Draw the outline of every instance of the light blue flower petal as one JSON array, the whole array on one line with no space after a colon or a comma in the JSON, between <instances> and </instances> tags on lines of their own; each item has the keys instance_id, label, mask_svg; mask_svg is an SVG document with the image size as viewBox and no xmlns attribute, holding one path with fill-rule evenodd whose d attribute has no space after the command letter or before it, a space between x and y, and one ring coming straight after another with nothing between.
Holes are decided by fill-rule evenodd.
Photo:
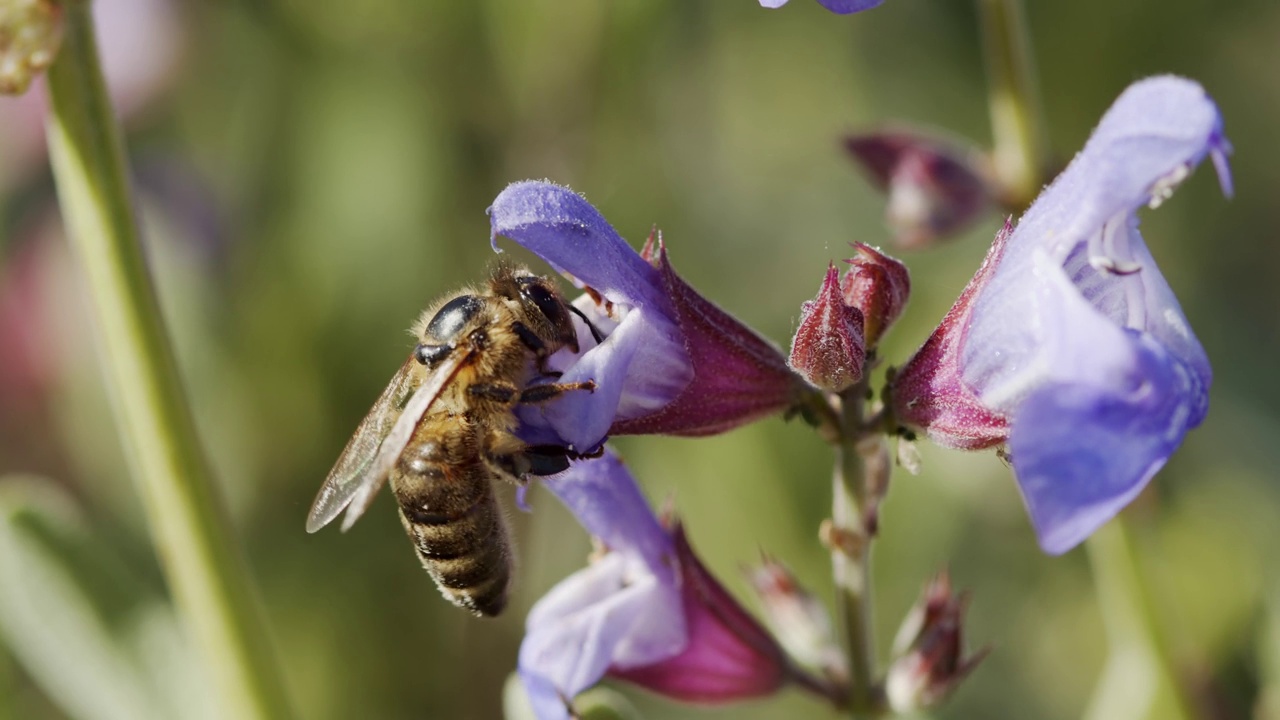
<instances>
[{"instance_id":1,"label":"light blue flower petal","mask_svg":"<svg viewBox=\"0 0 1280 720\"><path fill-rule=\"evenodd\" d=\"M1004 259L1013 265L1021 264L1020 253L1030 253L1032 245L1048 250L1056 258L1065 258L1069 252L1119 215L1126 215L1151 202L1153 195L1177 182L1220 141L1222 130L1218 108L1197 82L1172 76L1158 76L1134 83L1114 102L1076 158L1039 197L1019 222Z\"/></svg>"},{"instance_id":2,"label":"light blue flower petal","mask_svg":"<svg viewBox=\"0 0 1280 720\"><path fill-rule=\"evenodd\" d=\"M595 381L597 388L594 393L574 392L557 398L555 402L521 411L521 419L534 426L549 425L563 444L568 444L585 453L598 447L614 422L654 412L670 402L691 382L693 372L674 324L649 307L632 308L602 344L586 349L576 361L564 370L559 382ZM584 344L589 343L589 335L579 332Z\"/></svg>"},{"instance_id":3,"label":"light blue flower petal","mask_svg":"<svg viewBox=\"0 0 1280 720\"><path fill-rule=\"evenodd\" d=\"M543 480L543 484L572 512L589 534L600 539L612 550L640 557L668 582L673 583L675 575L672 566L673 543L669 533L659 523L634 478L616 454L607 450L601 458L573 463L568 470Z\"/></svg>"},{"instance_id":4,"label":"light blue flower petal","mask_svg":"<svg viewBox=\"0 0 1280 720\"><path fill-rule=\"evenodd\" d=\"M820 4L833 13L842 14L850 14L873 8L881 4L884 0L818 0ZM758 0L761 6L767 8L779 8L786 4L789 0Z\"/></svg>"},{"instance_id":5,"label":"light blue flower petal","mask_svg":"<svg viewBox=\"0 0 1280 720\"><path fill-rule=\"evenodd\" d=\"M666 307L657 270L643 260L620 236L590 203L570 189L542 181L523 181L511 184L500 193L488 210L496 250L496 236L508 237L541 257L558 270L567 273L615 302Z\"/></svg>"},{"instance_id":6,"label":"light blue flower petal","mask_svg":"<svg viewBox=\"0 0 1280 720\"><path fill-rule=\"evenodd\" d=\"M1009 443L1014 471L1042 548L1050 554L1061 554L1077 545L1116 514L1138 494L1180 444L1186 432L1193 375L1187 367L1153 343L1131 335L1145 382L1130 390L1091 385L1053 383L1041 387L1022 403L1014 420Z\"/></svg>"},{"instance_id":7,"label":"light blue flower petal","mask_svg":"<svg viewBox=\"0 0 1280 720\"><path fill-rule=\"evenodd\" d=\"M881 4L884 0L819 0L820 4L829 10L838 14L850 14L870 9L876 7Z\"/></svg>"},{"instance_id":8,"label":"light blue flower petal","mask_svg":"<svg viewBox=\"0 0 1280 720\"><path fill-rule=\"evenodd\" d=\"M540 720L567 718L564 702L597 682L610 667L636 667L658 662L682 652L688 641L672 536L659 523L629 472L615 455L609 453L598 459L574 463L568 470L543 482L574 514L582 525L610 550L606 555L558 584L530 610L519 658L520 675Z\"/></svg>"},{"instance_id":9,"label":"light blue flower petal","mask_svg":"<svg viewBox=\"0 0 1280 720\"><path fill-rule=\"evenodd\" d=\"M625 557L618 556L602 560L565 580L557 598L563 609L576 605L575 611L557 614L545 610L531 615L518 659L519 671L538 717L542 720L568 718L564 702L600 681L609 667L618 663L631 636L645 637L648 629L645 622L655 609L668 605L669 592L653 576L627 577ZM675 604L671 609L679 633L672 647L646 655L632 653L641 663L654 662L679 652L685 641L678 591L674 591ZM562 599L584 590L589 591L577 599L593 601L567 603ZM656 633L646 638L652 642Z\"/></svg>"},{"instance_id":10,"label":"light blue flower petal","mask_svg":"<svg viewBox=\"0 0 1280 720\"><path fill-rule=\"evenodd\" d=\"M1057 363L1054 376L1048 375L1046 343L1060 328L1045 317L1046 308L1029 303L1040 294L1043 273L1034 267L1044 256L1066 273L1077 294L1118 328L1147 332L1194 371L1205 389L1212 380L1207 358L1138 232L1135 211L1185 176L1192 166L1221 142L1221 123L1216 107L1196 83L1167 75L1135 83L1112 106L1081 153L1032 206L1014 230L998 268L977 298L961 356L964 381L995 408L1006 412L1041 383L1062 378L1064 363ZM1098 363L1086 360L1074 374L1086 377ZM1118 264L1110 270L1099 266L1108 260Z\"/></svg>"},{"instance_id":11,"label":"light blue flower petal","mask_svg":"<svg viewBox=\"0 0 1280 720\"><path fill-rule=\"evenodd\" d=\"M572 392L540 407L521 408L518 413L525 424L520 433L529 442L570 445L582 453L597 448L614 423L653 413L670 404L688 385L694 373L659 272L624 241L591 204L571 190L547 182L527 181L511 184L495 200L489 211L493 235L507 236L583 284L603 294L608 303L598 306L591 302L582 308L608 336L602 344L595 345L587 328L575 319L582 351L577 357L554 358L553 365L564 372L560 382L595 381L596 392Z\"/></svg>"}]
</instances>

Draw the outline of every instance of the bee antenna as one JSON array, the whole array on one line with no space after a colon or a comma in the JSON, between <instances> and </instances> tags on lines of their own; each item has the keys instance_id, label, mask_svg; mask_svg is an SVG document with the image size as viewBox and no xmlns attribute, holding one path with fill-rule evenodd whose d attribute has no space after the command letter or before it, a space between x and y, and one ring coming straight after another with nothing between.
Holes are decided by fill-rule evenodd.
<instances>
[{"instance_id":1,"label":"bee antenna","mask_svg":"<svg viewBox=\"0 0 1280 720\"><path fill-rule=\"evenodd\" d=\"M604 342L604 336L599 330L587 317L580 309L569 303L565 303L569 310L583 320L588 327L597 345Z\"/></svg>"}]
</instances>

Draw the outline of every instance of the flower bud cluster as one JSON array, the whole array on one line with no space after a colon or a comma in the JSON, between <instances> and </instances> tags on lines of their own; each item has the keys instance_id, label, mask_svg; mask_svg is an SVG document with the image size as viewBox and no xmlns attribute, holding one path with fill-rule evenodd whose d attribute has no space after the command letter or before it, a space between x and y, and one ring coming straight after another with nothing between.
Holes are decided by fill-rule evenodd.
<instances>
[{"instance_id":1,"label":"flower bud cluster","mask_svg":"<svg viewBox=\"0 0 1280 720\"><path fill-rule=\"evenodd\" d=\"M793 339L789 365L816 387L833 392L840 392L860 381L863 376L866 352L863 315L860 309L846 305L840 293L839 275L834 265L830 265L816 299L803 303L800 324Z\"/></svg>"},{"instance_id":2,"label":"flower bud cluster","mask_svg":"<svg viewBox=\"0 0 1280 720\"><path fill-rule=\"evenodd\" d=\"M895 640L894 659L886 677L885 692L891 708L897 712L915 712L937 706L959 685L988 654L988 647L966 657L963 641L963 617L967 603L967 595L953 593L949 576L944 570L926 585L921 597L905 619Z\"/></svg>"},{"instance_id":3,"label":"flower bud cluster","mask_svg":"<svg viewBox=\"0 0 1280 720\"><path fill-rule=\"evenodd\" d=\"M909 296L910 288L909 274L904 264L863 243L853 243L857 255L845 261L851 266L842 280L834 264L829 267L821 287L815 299L803 304L800 322L792 343L789 365L813 385L830 392L840 392L856 384L863 378L868 356L884 333L900 316Z\"/></svg>"},{"instance_id":4,"label":"flower bud cluster","mask_svg":"<svg viewBox=\"0 0 1280 720\"><path fill-rule=\"evenodd\" d=\"M800 583L798 579L784 564L770 557L765 557L761 565L749 571L749 579L764 611L768 624L789 654L802 665L820 670L827 678L841 682L848 678L847 659L834 638L833 625L823 603Z\"/></svg>"}]
</instances>

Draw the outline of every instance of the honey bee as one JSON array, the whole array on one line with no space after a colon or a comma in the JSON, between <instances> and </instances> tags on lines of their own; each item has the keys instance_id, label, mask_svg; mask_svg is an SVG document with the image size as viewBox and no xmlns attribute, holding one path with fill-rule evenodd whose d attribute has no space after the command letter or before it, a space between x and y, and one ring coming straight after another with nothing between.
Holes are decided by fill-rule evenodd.
<instances>
[{"instance_id":1,"label":"honey bee","mask_svg":"<svg viewBox=\"0 0 1280 720\"><path fill-rule=\"evenodd\" d=\"M520 267L499 263L484 287L467 289L444 299L423 313L413 332L419 342L356 430L319 491L308 516L307 532L316 532L346 510L341 530L346 531L367 509L379 489L388 479L398 503L401 520L424 566L447 599L479 616L497 616L505 607L512 566L509 531L495 497L494 478L517 482L529 475L551 475L567 468L571 459L585 457L568 447L527 445L515 435L517 405L546 402L570 391L595 391L595 382L538 382L559 376L546 368L548 358L563 347L577 353L580 347L570 313L580 316L599 343L600 333L576 308L564 301L552 281Z\"/></svg>"}]
</instances>

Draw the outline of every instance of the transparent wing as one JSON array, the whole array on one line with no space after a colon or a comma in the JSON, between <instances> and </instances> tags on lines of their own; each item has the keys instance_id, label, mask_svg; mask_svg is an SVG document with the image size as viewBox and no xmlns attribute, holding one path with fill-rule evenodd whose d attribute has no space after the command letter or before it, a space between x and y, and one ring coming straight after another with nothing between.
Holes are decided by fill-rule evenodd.
<instances>
[{"instance_id":1,"label":"transparent wing","mask_svg":"<svg viewBox=\"0 0 1280 720\"><path fill-rule=\"evenodd\" d=\"M362 421L323 484L308 515L306 531L313 534L347 509L341 530L346 531L364 513L407 444L418 423L470 353L461 351L451 354L421 387L413 389L414 358L407 359Z\"/></svg>"},{"instance_id":2,"label":"transparent wing","mask_svg":"<svg viewBox=\"0 0 1280 720\"><path fill-rule=\"evenodd\" d=\"M414 359L410 357L393 377L369 412L359 425L324 482L311 508L306 525L307 532L314 533L332 521L351 501L363 483L373 480L367 472L383 440L389 433L403 405L413 391L412 384Z\"/></svg>"}]
</instances>

